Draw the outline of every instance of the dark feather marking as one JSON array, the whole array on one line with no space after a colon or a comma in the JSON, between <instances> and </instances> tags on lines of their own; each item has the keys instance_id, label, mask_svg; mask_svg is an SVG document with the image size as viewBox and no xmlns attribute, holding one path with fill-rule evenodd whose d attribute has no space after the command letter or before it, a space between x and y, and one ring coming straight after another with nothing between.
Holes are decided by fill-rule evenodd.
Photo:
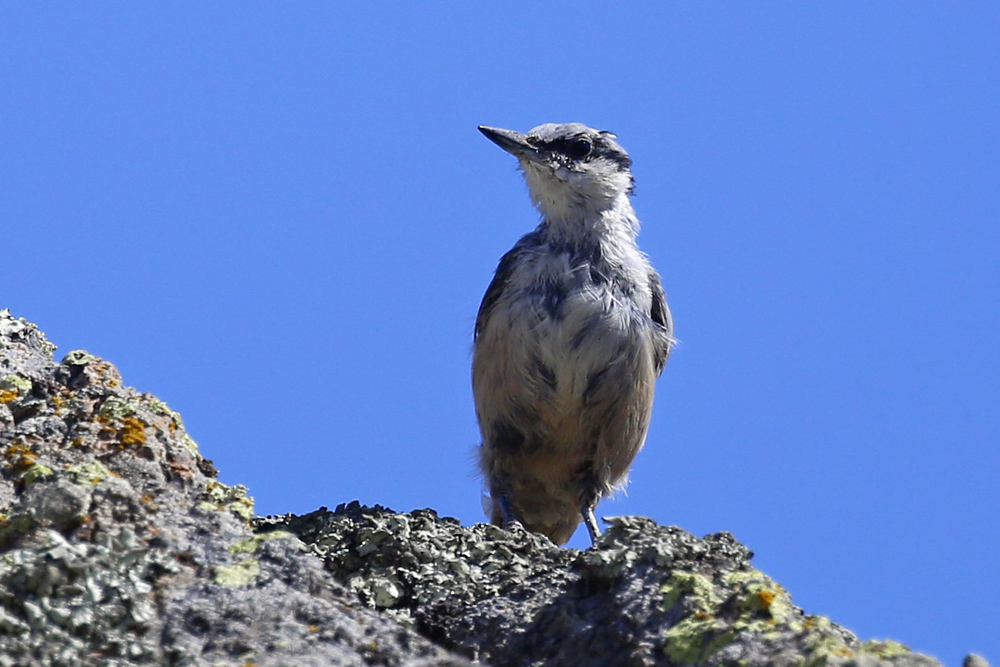
<instances>
[{"instance_id":1,"label":"dark feather marking","mask_svg":"<svg viewBox=\"0 0 1000 667\"><path fill-rule=\"evenodd\" d=\"M570 347L573 351L578 350L585 341L598 327L602 318L600 315L592 315L588 320L573 336L569 342Z\"/></svg>"},{"instance_id":2,"label":"dark feather marking","mask_svg":"<svg viewBox=\"0 0 1000 667\"><path fill-rule=\"evenodd\" d=\"M528 234L521 238L513 248L502 256L492 280L485 293L478 312L474 332L474 340L482 333L497 303L508 285L515 266L523 253L538 245L540 236L537 231Z\"/></svg>"},{"instance_id":3,"label":"dark feather marking","mask_svg":"<svg viewBox=\"0 0 1000 667\"><path fill-rule=\"evenodd\" d=\"M557 383L555 372L538 357L532 354L531 358L532 370L534 374L541 378L548 388L555 391Z\"/></svg>"},{"instance_id":4,"label":"dark feather marking","mask_svg":"<svg viewBox=\"0 0 1000 667\"><path fill-rule=\"evenodd\" d=\"M525 435L512 424L504 419L497 419L492 423L493 440L491 444L496 450L507 454L514 453L520 450L525 441Z\"/></svg>"},{"instance_id":5,"label":"dark feather marking","mask_svg":"<svg viewBox=\"0 0 1000 667\"><path fill-rule=\"evenodd\" d=\"M650 271L649 277L652 296L652 303L650 315L652 321L661 329L661 336L657 337L655 343L655 364L658 373L662 371L669 355L673 328L672 316L666 301L666 297L658 274L654 271Z\"/></svg>"},{"instance_id":6,"label":"dark feather marking","mask_svg":"<svg viewBox=\"0 0 1000 667\"><path fill-rule=\"evenodd\" d=\"M585 401L592 397L593 393L597 391L605 378L608 368L606 367L590 374L587 379L587 385L584 391L583 397Z\"/></svg>"},{"instance_id":7,"label":"dark feather marking","mask_svg":"<svg viewBox=\"0 0 1000 667\"><path fill-rule=\"evenodd\" d=\"M557 320L561 318L560 309L566 298L568 293L565 285L559 282L546 282L538 293L540 297L543 307L550 318Z\"/></svg>"}]
</instances>

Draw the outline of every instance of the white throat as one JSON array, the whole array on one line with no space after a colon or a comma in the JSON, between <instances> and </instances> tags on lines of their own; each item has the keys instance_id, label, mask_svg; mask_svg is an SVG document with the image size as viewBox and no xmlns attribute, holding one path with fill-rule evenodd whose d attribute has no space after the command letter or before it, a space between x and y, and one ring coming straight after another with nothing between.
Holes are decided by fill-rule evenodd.
<instances>
[{"instance_id":1,"label":"white throat","mask_svg":"<svg viewBox=\"0 0 1000 667\"><path fill-rule=\"evenodd\" d=\"M522 159L522 167L532 200L542 216L544 226L550 235L568 240L583 240L587 237L625 234L633 240L638 233L639 223L627 193L631 183L631 176L626 172L615 171L598 174L574 172L566 168L555 170Z\"/></svg>"}]
</instances>

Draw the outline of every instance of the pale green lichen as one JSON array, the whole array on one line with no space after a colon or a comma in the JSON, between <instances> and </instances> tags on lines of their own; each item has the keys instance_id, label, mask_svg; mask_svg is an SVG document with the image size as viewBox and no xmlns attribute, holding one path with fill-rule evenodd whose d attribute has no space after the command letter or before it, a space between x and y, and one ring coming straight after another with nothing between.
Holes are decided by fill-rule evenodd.
<instances>
[{"instance_id":1,"label":"pale green lichen","mask_svg":"<svg viewBox=\"0 0 1000 667\"><path fill-rule=\"evenodd\" d=\"M10 391L22 396L30 392L32 388L32 382L28 379L16 374L9 374L0 379L0 391Z\"/></svg>"},{"instance_id":2,"label":"pale green lichen","mask_svg":"<svg viewBox=\"0 0 1000 667\"><path fill-rule=\"evenodd\" d=\"M230 547L230 552L234 554L246 553L251 554L256 552L262 543L269 540L288 539L298 539L293 533L282 530L276 530L258 534L237 543Z\"/></svg>"},{"instance_id":3,"label":"pale green lichen","mask_svg":"<svg viewBox=\"0 0 1000 667\"><path fill-rule=\"evenodd\" d=\"M660 590L664 594L663 605L665 609L672 607L675 603L683 597L689 596L694 606L694 611L708 613L718 605L720 601L715 593L715 588L711 580L705 576L695 573L678 570L671 573L670 577L663 583Z\"/></svg>"},{"instance_id":4,"label":"pale green lichen","mask_svg":"<svg viewBox=\"0 0 1000 667\"><path fill-rule=\"evenodd\" d=\"M223 510L230 510L245 521L251 521L254 517L254 499L247 495L248 488L241 484L230 487L220 482L210 481L202 495L205 499L198 503L198 507L204 511Z\"/></svg>"},{"instance_id":5,"label":"pale green lichen","mask_svg":"<svg viewBox=\"0 0 1000 667\"><path fill-rule=\"evenodd\" d=\"M75 350L66 354L61 363L65 365L69 365L84 366L98 359L84 350Z\"/></svg>"},{"instance_id":6,"label":"pale green lichen","mask_svg":"<svg viewBox=\"0 0 1000 667\"><path fill-rule=\"evenodd\" d=\"M355 575L348 579L346 586L360 595L363 599L367 598L375 608L385 609L392 608L403 596L403 592L399 583L389 577L380 575L370 576Z\"/></svg>"},{"instance_id":7,"label":"pale green lichen","mask_svg":"<svg viewBox=\"0 0 1000 667\"><path fill-rule=\"evenodd\" d=\"M763 613L768 615L772 621L781 623L790 620L794 614L794 609L790 597L784 589L769 577L758 570L749 570L728 573L722 577L726 583L738 585L742 590L742 598L741 609L752 614Z\"/></svg>"},{"instance_id":8,"label":"pale green lichen","mask_svg":"<svg viewBox=\"0 0 1000 667\"><path fill-rule=\"evenodd\" d=\"M165 416L170 416L174 413L165 402L150 394L144 394L142 398L146 401L152 411Z\"/></svg>"},{"instance_id":9,"label":"pale green lichen","mask_svg":"<svg viewBox=\"0 0 1000 667\"><path fill-rule=\"evenodd\" d=\"M114 475L108 468L98 461L89 461L84 463L72 466L66 469L66 476L73 482L79 485L94 485Z\"/></svg>"},{"instance_id":10,"label":"pale green lichen","mask_svg":"<svg viewBox=\"0 0 1000 667\"><path fill-rule=\"evenodd\" d=\"M667 631L664 651L671 661L678 664L698 664L734 640L735 634L726 624L712 616L722 601L712 580L705 575L676 569L661 587L664 608L668 609L683 600L688 615L682 619Z\"/></svg>"},{"instance_id":11,"label":"pale green lichen","mask_svg":"<svg viewBox=\"0 0 1000 667\"><path fill-rule=\"evenodd\" d=\"M610 579L615 577L632 566L638 556L635 552L627 549L608 549L586 554L587 564L590 569L604 578Z\"/></svg>"},{"instance_id":12,"label":"pale green lichen","mask_svg":"<svg viewBox=\"0 0 1000 667\"><path fill-rule=\"evenodd\" d=\"M727 629L723 623L708 615L704 617L688 616L667 630L664 652L673 663L691 665L703 662L718 650L731 643L735 637L734 632Z\"/></svg>"},{"instance_id":13,"label":"pale green lichen","mask_svg":"<svg viewBox=\"0 0 1000 667\"><path fill-rule=\"evenodd\" d=\"M261 572L261 568L259 563L256 559L248 558L238 562L231 566L219 566L215 568L214 575L214 581L218 584L227 587L232 587L245 585L253 581Z\"/></svg>"},{"instance_id":14,"label":"pale green lichen","mask_svg":"<svg viewBox=\"0 0 1000 667\"><path fill-rule=\"evenodd\" d=\"M898 642L891 640L870 640L863 643L859 651L877 656L881 659L888 659L897 656L909 654L913 651L908 647Z\"/></svg>"},{"instance_id":15,"label":"pale green lichen","mask_svg":"<svg viewBox=\"0 0 1000 667\"><path fill-rule=\"evenodd\" d=\"M787 592L766 575L758 570L749 569L725 573L716 580L702 574L678 570L673 572L661 587L664 608L668 609L682 602L687 615L667 631L664 649L673 663L696 664L705 661L715 652L734 641L737 636L755 636L766 642L781 642L788 629L797 634L805 630L805 625L794 621L795 609ZM832 658L847 655L844 651L849 650L829 629L831 624L816 621L821 638L816 638L814 655ZM737 618L720 619L720 609L730 601L736 601L738 613Z\"/></svg>"},{"instance_id":16,"label":"pale green lichen","mask_svg":"<svg viewBox=\"0 0 1000 667\"><path fill-rule=\"evenodd\" d=\"M36 325L22 318L15 318L10 314L9 309L0 309L0 336L9 336L15 338L28 339L35 338L35 343L40 349L42 355L50 359L57 346L48 341L43 333L39 331Z\"/></svg>"},{"instance_id":17,"label":"pale green lichen","mask_svg":"<svg viewBox=\"0 0 1000 667\"><path fill-rule=\"evenodd\" d=\"M23 475L22 478L26 487L30 487L42 479L53 476L55 473L51 468L43 464L37 463L30 466Z\"/></svg>"},{"instance_id":18,"label":"pale green lichen","mask_svg":"<svg viewBox=\"0 0 1000 667\"><path fill-rule=\"evenodd\" d=\"M98 412L100 418L108 421L115 420L120 420L135 413L135 407L127 401L115 396L109 396L102 404Z\"/></svg>"},{"instance_id":19,"label":"pale green lichen","mask_svg":"<svg viewBox=\"0 0 1000 667\"><path fill-rule=\"evenodd\" d=\"M853 655L853 650L845 644L844 639L834 633L833 624L824 616L809 616L804 624L809 631L809 635L806 640L809 652L805 667L819 667L832 663L838 662Z\"/></svg>"},{"instance_id":20,"label":"pale green lichen","mask_svg":"<svg viewBox=\"0 0 1000 667\"><path fill-rule=\"evenodd\" d=\"M190 452L194 455L200 457L200 452L197 443L188 435L185 432L177 441Z\"/></svg>"}]
</instances>

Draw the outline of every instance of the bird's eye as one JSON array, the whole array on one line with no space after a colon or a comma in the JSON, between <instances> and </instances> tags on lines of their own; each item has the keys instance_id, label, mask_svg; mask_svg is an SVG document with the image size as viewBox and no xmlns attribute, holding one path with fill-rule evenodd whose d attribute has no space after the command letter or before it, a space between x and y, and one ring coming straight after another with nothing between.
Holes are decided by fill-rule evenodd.
<instances>
[{"instance_id":1,"label":"bird's eye","mask_svg":"<svg viewBox=\"0 0 1000 667\"><path fill-rule=\"evenodd\" d=\"M582 159L589 155L592 149L592 143L587 139L581 139L583 138L571 141L567 147L567 155L573 159Z\"/></svg>"}]
</instances>

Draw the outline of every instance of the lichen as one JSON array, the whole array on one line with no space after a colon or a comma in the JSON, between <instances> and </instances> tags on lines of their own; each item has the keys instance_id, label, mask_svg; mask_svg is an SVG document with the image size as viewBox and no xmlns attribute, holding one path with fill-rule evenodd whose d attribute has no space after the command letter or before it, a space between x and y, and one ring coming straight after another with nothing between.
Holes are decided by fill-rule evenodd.
<instances>
[{"instance_id":1,"label":"lichen","mask_svg":"<svg viewBox=\"0 0 1000 667\"><path fill-rule=\"evenodd\" d=\"M30 487L42 479L51 477L56 473L49 467L40 463L35 464L27 469L22 477L25 487Z\"/></svg>"},{"instance_id":2,"label":"lichen","mask_svg":"<svg viewBox=\"0 0 1000 667\"><path fill-rule=\"evenodd\" d=\"M4 457L7 459L10 473L17 478L23 478L24 475L37 464L38 454L32 450L29 446L16 440L11 442L4 451Z\"/></svg>"},{"instance_id":3,"label":"lichen","mask_svg":"<svg viewBox=\"0 0 1000 667\"><path fill-rule=\"evenodd\" d=\"M9 402L18 396L22 396L30 393L32 386L32 382L28 379L16 374L8 374L0 379L0 402ZM13 393L13 398L4 400L2 396Z\"/></svg>"},{"instance_id":4,"label":"lichen","mask_svg":"<svg viewBox=\"0 0 1000 667\"><path fill-rule=\"evenodd\" d=\"M208 483L202 495L202 499L197 506L204 511L221 510L230 510L245 521L251 521L254 517L254 499L247 495L248 489L243 485L228 486L220 482L212 480Z\"/></svg>"},{"instance_id":5,"label":"lichen","mask_svg":"<svg viewBox=\"0 0 1000 667\"><path fill-rule=\"evenodd\" d=\"M145 428L146 424L138 418L131 416L127 416L122 420L123 425L120 431L121 442L126 445L135 445L145 443L146 439Z\"/></svg>"},{"instance_id":6,"label":"lichen","mask_svg":"<svg viewBox=\"0 0 1000 667\"><path fill-rule=\"evenodd\" d=\"M185 433L178 438L178 442L190 452L194 455L200 457L200 452L197 443L187 434Z\"/></svg>"},{"instance_id":7,"label":"lichen","mask_svg":"<svg viewBox=\"0 0 1000 667\"><path fill-rule=\"evenodd\" d=\"M897 656L908 654L912 652L910 648L898 642L891 640L870 640L862 643L860 650L862 652L877 656L881 659L888 659Z\"/></svg>"},{"instance_id":8,"label":"lichen","mask_svg":"<svg viewBox=\"0 0 1000 667\"><path fill-rule=\"evenodd\" d=\"M165 402L150 394L143 394L142 398L143 398L153 412L166 416L172 416L173 412Z\"/></svg>"},{"instance_id":9,"label":"lichen","mask_svg":"<svg viewBox=\"0 0 1000 667\"><path fill-rule=\"evenodd\" d=\"M269 540L292 539L297 539L293 533L282 530L275 530L270 532L258 533L245 540L238 542L230 547L230 552L234 554L244 553L249 554L255 553L263 543Z\"/></svg>"},{"instance_id":10,"label":"lichen","mask_svg":"<svg viewBox=\"0 0 1000 667\"><path fill-rule=\"evenodd\" d=\"M713 617L707 615L703 617L690 616L683 619L667 630L664 651L672 663L690 665L703 662L718 650L731 643L735 637L734 633L726 628L724 624Z\"/></svg>"},{"instance_id":11,"label":"lichen","mask_svg":"<svg viewBox=\"0 0 1000 667\"><path fill-rule=\"evenodd\" d=\"M98 359L84 350L75 350L66 354L61 362L63 365L84 366Z\"/></svg>"},{"instance_id":12,"label":"lichen","mask_svg":"<svg viewBox=\"0 0 1000 667\"><path fill-rule=\"evenodd\" d=\"M232 587L245 585L253 581L261 572L260 562L252 558L248 558L242 560L231 566L216 566L214 573L214 581L218 584L227 587Z\"/></svg>"},{"instance_id":13,"label":"lichen","mask_svg":"<svg viewBox=\"0 0 1000 667\"><path fill-rule=\"evenodd\" d=\"M66 468L65 472L67 477L74 483L81 485L95 485L106 479L116 475L99 461L86 461L86 462Z\"/></svg>"},{"instance_id":14,"label":"lichen","mask_svg":"<svg viewBox=\"0 0 1000 667\"><path fill-rule=\"evenodd\" d=\"M664 595L663 600L664 609L672 606L683 597L690 599L693 606L693 611L707 613L711 612L719 603L712 581L704 575L678 570L673 572L661 587L661 591Z\"/></svg>"},{"instance_id":15,"label":"lichen","mask_svg":"<svg viewBox=\"0 0 1000 667\"><path fill-rule=\"evenodd\" d=\"M23 514L14 514L3 519L0 523L0 537L5 537L14 534L18 534L25 533L33 528L37 524L33 515Z\"/></svg>"},{"instance_id":16,"label":"lichen","mask_svg":"<svg viewBox=\"0 0 1000 667\"><path fill-rule=\"evenodd\" d=\"M116 396L110 396L103 401L98 413L100 420L107 422L123 419L134 414L136 410L134 406L129 402Z\"/></svg>"}]
</instances>

